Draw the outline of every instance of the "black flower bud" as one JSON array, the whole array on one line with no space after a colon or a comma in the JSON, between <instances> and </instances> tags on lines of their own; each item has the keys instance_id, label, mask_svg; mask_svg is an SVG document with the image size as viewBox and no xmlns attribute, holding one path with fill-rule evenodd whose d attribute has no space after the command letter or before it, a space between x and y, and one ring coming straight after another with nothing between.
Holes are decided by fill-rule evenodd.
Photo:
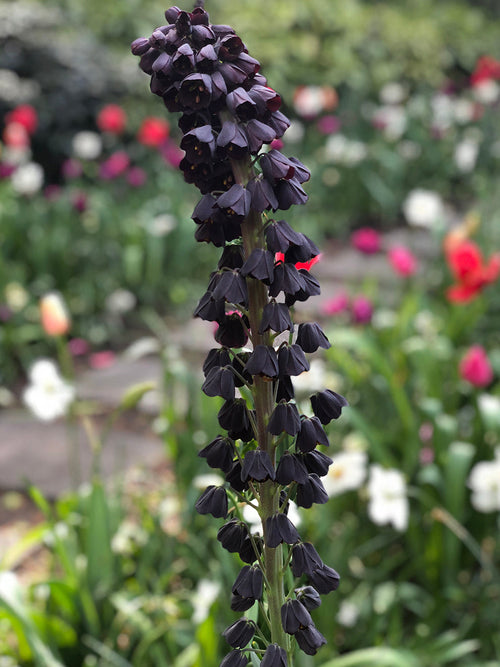
<instances>
[{"instance_id":1,"label":"black flower bud","mask_svg":"<svg viewBox=\"0 0 500 667\"><path fill-rule=\"evenodd\" d=\"M297 599L301 601L304 606L310 611L320 606L321 604L321 599L319 593L311 586L303 586L305 587L298 588L294 590Z\"/></svg>"},{"instance_id":2,"label":"black flower bud","mask_svg":"<svg viewBox=\"0 0 500 667\"><path fill-rule=\"evenodd\" d=\"M319 648L327 643L325 638L318 630L313 624L305 628L301 629L294 635L301 650L308 655L315 655Z\"/></svg>"},{"instance_id":3,"label":"black flower bud","mask_svg":"<svg viewBox=\"0 0 500 667\"><path fill-rule=\"evenodd\" d=\"M247 187L248 190L251 194L251 203L254 210L260 213L271 208L275 211L278 206L278 202L271 185L268 181L260 177L256 177L248 182Z\"/></svg>"},{"instance_id":4,"label":"black flower bud","mask_svg":"<svg viewBox=\"0 0 500 667\"><path fill-rule=\"evenodd\" d=\"M284 542L288 544L294 544L300 540L300 537L295 527L285 514L277 513L272 516L267 518L265 524L265 543L267 547L275 548L280 544Z\"/></svg>"},{"instance_id":5,"label":"black flower bud","mask_svg":"<svg viewBox=\"0 0 500 667\"><path fill-rule=\"evenodd\" d=\"M227 400L235 399L235 385L234 374L231 367L214 367L209 372L202 386L202 390L207 396L212 397L219 396Z\"/></svg>"},{"instance_id":6,"label":"black flower bud","mask_svg":"<svg viewBox=\"0 0 500 667\"><path fill-rule=\"evenodd\" d=\"M226 518L228 511L228 501L226 492L224 487L218 487L211 485L204 491L196 503L194 508L201 514L211 514L216 518Z\"/></svg>"},{"instance_id":7,"label":"black flower bud","mask_svg":"<svg viewBox=\"0 0 500 667\"><path fill-rule=\"evenodd\" d=\"M281 608L281 617L283 629L289 634L294 635L299 629L308 627L314 623L309 612L299 600L295 600L291 599L284 603Z\"/></svg>"},{"instance_id":8,"label":"black flower bud","mask_svg":"<svg viewBox=\"0 0 500 667\"><path fill-rule=\"evenodd\" d=\"M240 273L238 269L222 271L220 278L212 294L212 299L217 300L222 299L229 303L246 306L248 299L248 292L246 282L244 278Z\"/></svg>"},{"instance_id":9,"label":"black flower bud","mask_svg":"<svg viewBox=\"0 0 500 667\"><path fill-rule=\"evenodd\" d=\"M299 324L296 343L307 353L314 353L320 348L327 349L331 347L330 342L319 325L315 322Z\"/></svg>"},{"instance_id":10,"label":"black flower bud","mask_svg":"<svg viewBox=\"0 0 500 667\"><path fill-rule=\"evenodd\" d=\"M238 650L233 650L228 654L224 657L219 667L246 667L248 664L248 659L244 653Z\"/></svg>"},{"instance_id":11,"label":"black flower bud","mask_svg":"<svg viewBox=\"0 0 500 667\"><path fill-rule=\"evenodd\" d=\"M271 329L277 333L281 333L286 330L293 331L294 327L290 315L288 307L282 303L278 303L273 299L264 306L261 323L259 329L259 333L262 334Z\"/></svg>"},{"instance_id":12,"label":"black flower bud","mask_svg":"<svg viewBox=\"0 0 500 667\"><path fill-rule=\"evenodd\" d=\"M244 618L239 619L223 631L222 635L232 648L244 648L254 636L256 629L255 623L243 617Z\"/></svg>"},{"instance_id":13,"label":"black flower bud","mask_svg":"<svg viewBox=\"0 0 500 667\"><path fill-rule=\"evenodd\" d=\"M203 364L203 372L206 377L211 369L215 367L218 368L226 366L231 363L231 356L228 349L224 347L219 348L214 348L209 351L205 360Z\"/></svg>"},{"instance_id":14,"label":"black flower bud","mask_svg":"<svg viewBox=\"0 0 500 667\"><path fill-rule=\"evenodd\" d=\"M299 375L303 372L308 371L310 367L303 351L298 344L289 345L285 343L279 348L278 355L278 362L280 375L284 375L295 376Z\"/></svg>"},{"instance_id":15,"label":"black flower bud","mask_svg":"<svg viewBox=\"0 0 500 667\"><path fill-rule=\"evenodd\" d=\"M248 534L248 530L245 524L237 519L231 519L220 528L217 534L217 538L225 549L231 553L235 553L240 550L244 540Z\"/></svg>"},{"instance_id":16,"label":"black flower bud","mask_svg":"<svg viewBox=\"0 0 500 667\"><path fill-rule=\"evenodd\" d=\"M314 417L310 418L304 415L301 415L301 428L296 440L296 447L301 451L305 453L314 450L317 445L329 446L329 440L318 418Z\"/></svg>"},{"instance_id":17,"label":"black flower bud","mask_svg":"<svg viewBox=\"0 0 500 667\"><path fill-rule=\"evenodd\" d=\"M270 644L267 648L262 658L261 667L287 667L287 657L285 649L281 648L278 644Z\"/></svg>"},{"instance_id":18,"label":"black flower bud","mask_svg":"<svg viewBox=\"0 0 500 667\"><path fill-rule=\"evenodd\" d=\"M276 472L276 481L280 484L285 486L293 482L302 483L307 482L308 476L308 472L303 462L295 455L285 452L280 459Z\"/></svg>"},{"instance_id":19,"label":"black flower bud","mask_svg":"<svg viewBox=\"0 0 500 667\"><path fill-rule=\"evenodd\" d=\"M277 221L272 220L265 228L266 243L269 250L274 253L280 252L285 253L291 245L301 245L301 237L299 233L294 231L287 222L283 220Z\"/></svg>"},{"instance_id":20,"label":"black flower bud","mask_svg":"<svg viewBox=\"0 0 500 667\"><path fill-rule=\"evenodd\" d=\"M237 123L230 121L223 122L222 128L217 138L217 147L219 155L227 155L230 159L240 160L244 158L249 152L248 140L244 131Z\"/></svg>"},{"instance_id":21,"label":"black flower bud","mask_svg":"<svg viewBox=\"0 0 500 667\"><path fill-rule=\"evenodd\" d=\"M224 212L226 216L241 220L247 216L249 212L251 203L251 194L241 185L235 183L229 190L218 197L215 205Z\"/></svg>"},{"instance_id":22,"label":"black flower bud","mask_svg":"<svg viewBox=\"0 0 500 667\"><path fill-rule=\"evenodd\" d=\"M248 339L247 329L248 323L246 318L235 312L217 318L219 325L215 335L215 340L222 345L229 347L236 348L243 347L246 343Z\"/></svg>"},{"instance_id":23,"label":"black flower bud","mask_svg":"<svg viewBox=\"0 0 500 667\"><path fill-rule=\"evenodd\" d=\"M273 378L278 376L278 357L276 351L272 346L261 345L257 345L251 354L244 369L253 376L257 375L266 377Z\"/></svg>"},{"instance_id":24,"label":"black flower bud","mask_svg":"<svg viewBox=\"0 0 500 667\"><path fill-rule=\"evenodd\" d=\"M297 407L294 403L281 401L275 408L269 420L268 427L268 431L274 435L280 435L283 431L294 437L300 431L300 418Z\"/></svg>"},{"instance_id":25,"label":"black flower bud","mask_svg":"<svg viewBox=\"0 0 500 667\"><path fill-rule=\"evenodd\" d=\"M323 565L321 558L312 544L302 542L292 547L292 552L291 569L294 576L299 577L305 574L309 574Z\"/></svg>"},{"instance_id":26,"label":"black flower bud","mask_svg":"<svg viewBox=\"0 0 500 667\"><path fill-rule=\"evenodd\" d=\"M232 466L230 470L226 473L225 478L230 485L232 489L238 492L242 492L249 488L248 482L242 481L241 476L242 467L240 461L235 461Z\"/></svg>"},{"instance_id":27,"label":"black flower bud","mask_svg":"<svg viewBox=\"0 0 500 667\"><path fill-rule=\"evenodd\" d=\"M211 125L205 125L195 128L185 134L181 141L180 146L186 153L186 157L189 162L196 164L210 162L215 153L215 139Z\"/></svg>"},{"instance_id":28,"label":"black flower bud","mask_svg":"<svg viewBox=\"0 0 500 667\"><path fill-rule=\"evenodd\" d=\"M296 502L299 507L310 508L314 504L325 504L328 500L328 494L327 494L323 484L318 476L314 473L309 475L308 481L304 484L298 484L297 489Z\"/></svg>"},{"instance_id":29,"label":"black flower bud","mask_svg":"<svg viewBox=\"0 0 500 667\"><path fill-rule=\"evenodd\" d=\"M310 573L308 573L308 577L311 583L320 594L327 594L330 592L334 591L338 588L340 581L340 575L332 568L323 564L321 567L314 570Z\"/></svg>"},{"instance_id":30,"label":"black flower bud","mask_svg":"<svg viewBox=\"0 0 500 667\"><path fill-rule=\"evenodd\" d=\"M268 479L275 480L275 471L269 455L265 450L249 450L246 454L243 462L241 476L244 482L250 479L260 482L262 482Z\"/></svg>"},{"instance_id":31,"label":"black flower bud","mask_svg":"<svg viewBox=\"0 0 500 667\"><path fill-rule=\"evenodd\" d=\"M274 276L269 288L269 294L271 297L275 297L281 292L292 295L304 289L306 286L303 278L297 269L293 264L289 264L280 262L275 265Z\"/></svg>"},{"instance_id":32,"label":"black flower bud","mask_svg":"<svg viewBox=\"0 0 500 667\"><path fill-rule=\"evenodd\" d=\"M241 570L234 583L232 589L232 597L231 608L235 611L246 611L253 605L255 601L262 599L263 587L263 574L258 566L253 566L245 565Z\"/></svg>"},{"instance_id":33,"label":"black flower bud","mask_svg":"<svg viewBox=\"0 0 500 667\"><path fill-rule=\"evenodd\" d=\"M318 392L310 397L311 404L314 414L318 417L322 424L327 424L333 419L338 419L341 415L342 408L348 406L348 402L342 395L330 390L324 390L326 391Z\"/></svg>"},{"instance_id":34,"label":"black flower bud","mask_svg":"<svg viewBox=\"0 0 500 667\"><path fill-rule=\"evenodd\" d=\"M255 248L250 254L242 266L240 273L244 276L250 276L267 284L269 284L273 277L274 273L274 257L272 253L262 248Z\"/></svg>"},{"instance_id":35,"label":"black flower bud","mask_svg":"<svg viewBox=\"0 0 500 667\"><path fill-rule=\"evenodd\" d=\"M201 450L199 451L198 456L206 459L208 465L212 468L217 468L226 473L230 471L233 465L234 449L234 442L229 438L219 435Z\"/></svg>"},{"instance_id":36,"label":"black flower bud","mask_svg":"<svg viewBox=\"0 0 500 667\"><path fill-rule=\"evenodd\" d=\"M248 140L249 148L251 154L257 154L262 147L264 143L271 143L276 137L276 131L268 125L256 119L251 119L246 126L246 132Z\"/></svg>"},{"instance_id":37,"label":"black flower bud","mask_svg":"<svg viewBox=\"0 0 500 667\"><path fill-rule=\"evenodd\" d=\"M263 549L263 540L259 535L255 535L251 538L248 534L244 539L241 547L238 553L240 558L243 562L251 564L257 560Z\"/></svg>"},{"instance_id":38,"label":"black flower bud","mask_svg":"<svg viewBox=\"0 0 500 667\"><path fill-rule=\"evenodd\" d=\"M303 454L301 457L309 473L315 473L320 477L328 475L329 466L333 463L332 459L321 452L315 450Z\"/></svg>"}]
</instances>

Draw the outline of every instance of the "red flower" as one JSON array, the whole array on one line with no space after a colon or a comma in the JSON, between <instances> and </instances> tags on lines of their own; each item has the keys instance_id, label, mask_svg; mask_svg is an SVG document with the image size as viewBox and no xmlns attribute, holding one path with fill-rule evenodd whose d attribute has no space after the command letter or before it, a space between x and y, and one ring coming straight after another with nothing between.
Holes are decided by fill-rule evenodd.
<instances>
[{"instance_id":1,"label":"red flower","mask_svg":"<svg viewBox=\"0 0 500 667\"><path fill-rule=\"evenodd\" d=\"M296 262L295 267L299 270L301 269L310 270L310 268L318 262L319 262L321 258L321 253L306 262ZM279 252L275 254L275 262L285 262L285 257L283 253Z\"/></svg>"},{"instance_id":2,"label":"red flower","mask_svg":"<svg viewBox=\"0 0 500 667\"><path fill-rule=\"evenodd\" d=\"M418 262L416 258L410 250L403 246L396 246L388 251L388 258L391 265L395 272L402 276L407 277L415 274L418 268Z\"/></svg>"},{"instance_id":3,"label":"red flower","mask_svg":"<svg viewBox=\"0 0 500 667\"><path fill-rule=\"evenodd\" d=\"M125 128L126 124L126 115L124 111L119 105L109 104L101 109L97 117L97 125L101 131L113 134L121 134Z\"/></svg>"},{"instance_id":4,"label":"red flower","mask_svg":"<svg viewBox=\"0 0 500 667\"><path fill-rule=\"evenodd\" d=\"M447 291L447 298L453 302L467 302L474 298L481 289L488 284L494 282L500 274L500 253L496 253L490 257L489 261L485 264L480 248L473 242L469 240L463 240L449 245L447 249L447 260L457 284L451 286Z\"/></svg>"},{"instance_id":5,"label":"red flower","mask_svg":"<svg viewBox=\"0 0 500 667\"><path fill-rule=\"evenodd\" d=\"M170 130L168 122L163 119L154 117L147 117L143 122L139 129L137 137L139 142L146 146L157 147L161 145L169 136L169 132Z\"/></svg>"},{"instance_id":6,"label":"red flower","mask_svg":"<svg viewBox=\"0 0 500 667\"><path fill-rule=\"evenodd\" d=\"M483 56L478 59L475 69L471 76L471 85L475 86L487 80L500 80L500 62L489 56Z\"/></svg>"},{"instance_id":7,"label":"red flower","mask_svg":"<svg viewBox=\"0 0 500 667\"><path fill-rule=\"evenodd\" d=\"M466 353L460 362L459 368L460 374L462 378L476 387L483 387L488 385L493 379L493 370L484 348L479 345L473 345Z\"/></svg>"},{"instance_id":8,"label":"red flower","mask_svg":"<svg viewBox=\"0 0 500 667\"><path fill-rule=\"evenodd\" d=\"M362 227L351 234L351 242L354 247L361 252L367 254L372 254L377 253L380 249L381 243L380 234L375 229L368 227Z\"/></svg>"},{"instance_id":9,"label":"red flower","mask_svg":"<svg viewBox=\"0 0 500 667\"><path fill-rule=\"evenodd\" d=\"M33 134L37 128L38 124L38 117L34 108L30 105L20 105L7 114L5 117L6 124L15 123L23 126L29 134Z\"/></svg>"}]
</instances>

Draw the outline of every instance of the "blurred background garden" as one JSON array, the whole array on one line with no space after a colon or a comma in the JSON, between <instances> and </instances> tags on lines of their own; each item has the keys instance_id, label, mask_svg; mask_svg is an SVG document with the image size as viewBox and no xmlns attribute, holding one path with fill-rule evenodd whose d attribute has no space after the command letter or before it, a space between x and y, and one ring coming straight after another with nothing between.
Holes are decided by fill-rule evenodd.
<instances>
[{"instance_id":1,"label":"blurred background garden","mask_svg":"<svg viewBox=\"0 0 500 667\"><path fill-rule=\"evenodd\" d=\"M45 0L0 2L0 667L216 667L227 650L221 631L234 620L227 598L242 561L217 543L217 522L195 514L198 493L216 476L196 454L217 435L218 400L201 393L203 357L212 345L209 326L191 316L219 256L215 248L195 243L191 214L197 195L180 174L179 130L159 99L152 97L129 44L162 23L165 7L154 0ZM322 281L322 294L298 309L298 319L319 320L334 345L294 382L297 401L324 385L347 396L350 405L340 423L329 427L333 465L324 480L330 501L296 517L301 532L342 575L340 588L316 611L316 624L329 643L316 657L300 656L297 667L435 667L443 665L490 667L500 664L500 230L500 7L494 0L284 1L245 0L237 4L206 0L212 22L233 25L283 101L283 110L293 121L279 149L310 167L309 204L290 214L287 221L316 241L322 253L311 272Z\"/></svg>"}]
</instances>

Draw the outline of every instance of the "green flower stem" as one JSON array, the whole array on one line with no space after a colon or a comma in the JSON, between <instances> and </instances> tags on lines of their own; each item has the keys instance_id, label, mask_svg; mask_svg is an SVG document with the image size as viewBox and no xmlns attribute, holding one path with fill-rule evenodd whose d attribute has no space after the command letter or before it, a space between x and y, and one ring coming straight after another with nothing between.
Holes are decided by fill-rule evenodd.
<instances>
[{"instance_id":1,"label":"green flower stem","mask_svg":"<svg viewBox=\"0 0 500 667\"><path fill-rule=\"evenodd\" d=\"M281 608L285 601L283 566L283 549L281 545L276 548L264 547L263 557L264 573L267 583L267 600L272 642L277 644L286 650L288 655L288 666L293 667L289 637L284 631L281 621ZM259 448L268 453L274 466L276 465L276 446L267 429L270 417L274 407L273 382L257 375L254 379L253 394L256 414L257 440ZM262 282L248 277L247 282L249 300L248 315L253 345L272 345L271 332L259 333L263 310L268 302L267 288ZM263 230L262 216L252 209L241 226L244 254L247 259L255 248L266 248ZM260 485L260 514L263 527L264 543L266 542L266 520L279 511L279 486L269 480ZM253 175L253 169L251 163L232 161L232 167L236 183L245 186Z\"/></svg>"}]
</instances>

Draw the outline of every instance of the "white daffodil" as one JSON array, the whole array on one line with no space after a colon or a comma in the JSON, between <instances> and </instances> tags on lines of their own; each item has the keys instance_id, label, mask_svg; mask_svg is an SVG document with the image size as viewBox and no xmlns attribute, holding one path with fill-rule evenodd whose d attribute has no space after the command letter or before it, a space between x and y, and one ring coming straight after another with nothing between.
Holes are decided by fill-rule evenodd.
<instances>
[{"instance_id":1,"label":"white daffodil","mask_svg":"<svg viewBox=\"0 0 500 667\"><path fill-rule=\"evenodd\" d=\"M489 512L500 511L500 446L495 450L495 459L492 461L482 461L473 466L468 479L468 486L472 489L471 502L474 508L480 512Z\"/></svg>"},{"instance_id":2,"label":"white daffodil","mask_svg":"<svg viewBox=\"0 0 500 667\"><path fill-rule=\"evenodd\" d=\"M403 204L403 212L408 223L413 226L428 228L435 226L442 219L444 212L444 207L443 202L439 194L433 191L417 188L409 193Z\"/></svg>"},{"instance_id":3,"label":"white daffodil","mask_svg":"<svg viewBox=\"0 0 500 667\"><path fill-rule=\"evenodd\" d=\"M366 452L360 451L344 451L333 455L333 463L330 467L327 475L322 480L328 495L330 496L336 496L348 491L358 489L363 483L366 477L367 469L367 456Z\"/></svg>"},{"instance_id":4,"label":"white daffodil","mask_svg":"<svg viewBox=\"0 0 500 667\"><path fill-rule=\"evenodd\" d=\"M368 513L371 520L378 525L392 524L395 529L402 531L407 528L409 516L409 506L406 491L406 484L402 473L395 469L385 469L374 463L370 468L370 476L368 484L368 492L369 498Z\"/></svg>"},{"instance_id":5,"label":"white daffodil","mask_svg":"<svg viewBox=\"0 0 500 667\"><path fill-rule=\"evenodd\" d=\"M36 417L44 421L51 421L66 414L75 397L75 388L62 378L55 363L47 359L40 359L32 367L29 374L30 384L23 393L23 400Z\"/></svg>"}]
</instances>

